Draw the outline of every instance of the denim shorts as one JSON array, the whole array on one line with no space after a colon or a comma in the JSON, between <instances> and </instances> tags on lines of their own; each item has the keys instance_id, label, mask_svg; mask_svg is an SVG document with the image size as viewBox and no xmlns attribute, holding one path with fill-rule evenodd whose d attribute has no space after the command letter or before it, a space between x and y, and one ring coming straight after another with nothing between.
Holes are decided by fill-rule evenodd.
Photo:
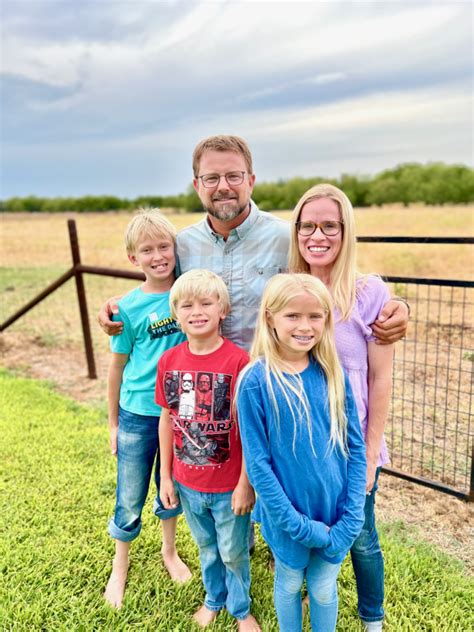
<instances>
[{"instance_id":1,"label":"denim shorts","mask_svg":"<svg viewBox=\"0 0 474 632\"><path fill-rule=\"evenodd\" d=\"M146 416L128 412L119 407L118 447L117 452L117 481L115 513L108 526L109 534L115 539L125 542L131 541L139 535L142 523L141 514L146 500L154 465L155 463L155 473L156 495L153 508L155 515L163 520L179 515L182 511L181 505L169 511L164 508L159 498L160 472L158 433L159 416Z\"/></svg>"}]
</instances>

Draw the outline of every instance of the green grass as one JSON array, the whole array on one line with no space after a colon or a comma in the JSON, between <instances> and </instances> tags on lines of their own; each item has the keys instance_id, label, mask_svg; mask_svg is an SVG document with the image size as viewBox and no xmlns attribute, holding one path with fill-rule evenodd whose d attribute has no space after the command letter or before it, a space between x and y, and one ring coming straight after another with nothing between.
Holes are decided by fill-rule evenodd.
<instances>
[{"instance_id":1,"label":"green grass","mask_svg":"<svg viewBox=\"0 0 474 632\"><path fill-rule=\"evenodd\" d=\"M0 375L0 466L1 470L0 623L0 630L126 630L181 631L194 630L190 617L203 599L196 548L192 542L185 522L181 518L178 536L180 551L193 570L194 578L186 587L178 587L169 580L159 558L160 532L151 513L150 497L145 508L143 532L133 548L128 587L123 607L118 613L106 606L102 598L113 553L113 544L105 530L114 505L115 464L108 452L105 410L81 405L57 394L47 384L16 377L2 371ZM473 587L462 566L420 540L401 523L384 526L381 530L386 563L387 617L386 631L404 631L463 632L474 627ZM252 565L253 610L265 631L277 630L272 601L272 576L268 569L268 552L259 539ZM356 611L356 593L350 564L346 559L340 579L340 612L338 630L361 631ZM225 612L209 630L226 631L234 629L233 620Z\"/></svg>"}]
</instances>

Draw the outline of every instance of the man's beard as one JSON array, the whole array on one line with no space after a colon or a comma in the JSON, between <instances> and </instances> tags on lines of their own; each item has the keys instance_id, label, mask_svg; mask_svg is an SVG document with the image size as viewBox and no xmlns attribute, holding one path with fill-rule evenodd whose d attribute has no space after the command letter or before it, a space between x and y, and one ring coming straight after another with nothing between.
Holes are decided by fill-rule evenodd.
<instances>
[{"instance_id":1,"label":"man's beard","mask_svg":"<svg viewBox=\"0 0 474 632\"><path fill-rule=\"evenodd\" d=\"M229 203L223 205L219 205L219 207L214 206L204 206L205 211L210 215L221 221L231 221L248 209L249 205L249 200L240 206L238 198L230 198L226 201ZM222 200L226 200L228 198L219 198ZM219 200L218 197L214 202Z\"/></svg>"}]
</instances>

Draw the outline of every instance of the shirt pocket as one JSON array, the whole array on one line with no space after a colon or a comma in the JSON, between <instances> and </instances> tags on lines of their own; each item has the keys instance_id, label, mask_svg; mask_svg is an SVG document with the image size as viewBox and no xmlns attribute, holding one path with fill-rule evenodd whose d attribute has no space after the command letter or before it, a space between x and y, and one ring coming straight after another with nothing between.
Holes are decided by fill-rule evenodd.
<instances>
[{"instance_id":1,"label":"shirt pocket","mask_svg":"<svg viewBox=\"0 0 474 632\"><path fill-rule=\"evenodd\" d=\"M281 267L273 265L259 266L253 265L245 266L244 273L244 304L247 306L259 306L264 289L266 284L270 278L283 271Z\"/></svg>"}]
</instances>

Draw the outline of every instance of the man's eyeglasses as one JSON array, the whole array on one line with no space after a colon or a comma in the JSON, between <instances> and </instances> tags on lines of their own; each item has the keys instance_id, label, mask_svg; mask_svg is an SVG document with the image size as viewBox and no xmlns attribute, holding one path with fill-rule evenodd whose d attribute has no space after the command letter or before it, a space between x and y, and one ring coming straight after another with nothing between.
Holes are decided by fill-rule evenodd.
<instances>
[{"instance_id":1,"label":"man's eyeglasses","mask_svg":"<svg viewBox=\"0 0 474 632\"><path fill-rule=\"evenodd\" d=\"M339 221L324 221L320 223L316 223L309 221L301 221L296 223L296 229L299 235L304 236L309 236L313 235L318 227L324 235L329 236L335 236L342 230L343 222Z\"/></svg>"},{"instance_id":2,"label":"man's eyeglasses","mask_svg":"<svg viewBox=\"0 0 474 632\"><path fill-rule=\"evenodd\" d=\"M224 177L226 181L229 186L237 186L243 183L246 171L232 171L222 175L216 174L206 174L198 177L201 181L204 187L208 188L212 188L216 186L220 183L221 178Z\"/></svg>"}]
</instances>

